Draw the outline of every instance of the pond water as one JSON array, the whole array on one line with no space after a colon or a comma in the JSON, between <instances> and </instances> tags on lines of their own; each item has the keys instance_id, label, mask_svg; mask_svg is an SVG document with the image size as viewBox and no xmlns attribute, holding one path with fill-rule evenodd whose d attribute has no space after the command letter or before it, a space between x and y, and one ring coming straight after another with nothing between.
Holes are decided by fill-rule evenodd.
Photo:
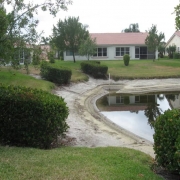
<instances>
[{"instance_id":1,"label":"pond water","mask_svg":"<svg viewBox=\"0 0 180 180\"><path fill-rule=\"evenodd\" d=\"M153 133L154 135L153 123L158 115L162 114L165 111L169 109L176 108L180 108L180 92L168 93L163 93L153 94L153 93L137 95L131 95L111 93L101 98L101 108L97 107L101 110L101 113L113 122L118 125L131 132L152 142L153 142ZM103 108L102 106L103 103Z\"/></svg>"}]
</instances>

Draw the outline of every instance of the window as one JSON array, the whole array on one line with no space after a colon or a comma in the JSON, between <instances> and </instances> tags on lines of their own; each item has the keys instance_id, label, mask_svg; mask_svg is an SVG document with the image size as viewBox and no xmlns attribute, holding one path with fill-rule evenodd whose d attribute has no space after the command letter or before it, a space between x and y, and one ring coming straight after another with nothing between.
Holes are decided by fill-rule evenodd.
<instances>
[{"instance_id":1,"label":"window","mask_svg":"<svg viewBox=\"0 0 180 180\"><path fill-rule=\"evenodd\" d=\"M135 103L140 102L140 96L135 96Z\"/></svg>"},{"instance_id":2,"label":"window","mask_svg":"<svg viewBox=\"0 0 180 180\"><path fill-rule=\"evenodd\" d=\"M99 57L107 56L107 48L97 48L96 51L97 52L93 55Z\"/></svg>"},{"instance_id":3,"label":"window","mask_svg":"<svg viewBox=\"0 0 180 180\"><path fill-rule=\"evenodd\" d=\"M121 104L124 103L124 97L118 96L116 96L116 102L117 104Z\"/></svg>"},{"instance_id":4,"label":"window","mask_svg":"<svg viewBox=\"0 0 180 180\"><path fill-rule=\"evenodd\" d=\"M116 56L123 56L125 54L130 54L129 51L129 47L116 47Z\"/></svg>"}]
</instances>

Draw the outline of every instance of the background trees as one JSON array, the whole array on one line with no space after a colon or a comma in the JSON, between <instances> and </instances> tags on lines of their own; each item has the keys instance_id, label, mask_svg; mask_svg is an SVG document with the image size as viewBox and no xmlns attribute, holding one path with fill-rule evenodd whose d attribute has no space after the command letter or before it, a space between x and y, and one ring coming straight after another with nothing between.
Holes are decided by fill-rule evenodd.
<instances>
[{"instance_id":1,"label":"background trees","mask_svg":"<svg viewBox=\"0 0 180 180\"><path fill-rule=\"evenodd\" d=\"M0 9L0 43L0 47L3 47L3 51L0 52L0 58L2 58L7 61L11 61L11 63L14 59L14 56L15 50L18 46L24 49L27 45L35 44L39 38L41 34L36 31L36 28L39 22L37 18L35 18L35 14L38 14L38 10L40 9L44 11L50 11L48 12L54 16L55 16L60 9L67 10L67 5L71 3L71 1L69 0L44 0L44 2L40 3L39 4L37 0L36 3L30 2L31 1L28 2L24 0L1 0ZM19 41L24 42L24 47L23 46L19 46ZM5 8L9 10L10 8L10 11L6 14Z\"/></svg>"},{"instance_id":2,"label":"background trees","mask_svg":"<svg viewBox=\"0 0 180 180\"><path fill-rule=\"evenodd\" d=\"M129 26L130 27L123 30L121 31L126 33L135 32L140 32L139 28L139 24L137 23L132 23L134 24L130 24Z\"/></svg>"},{"instance_id":3,"label":"background trees","mask_svg":"<svg viewBox=\"0 0 180 180\"><path fill-rule=\"evenodd\" d=\"M58 49L69 51L69 53L72 53L74 61L75 63L75 54L79 52L78 51L82 42L86 40L89 36L89 33L86 26L79 22L79 17L69 17L69 18L64 20L64 21L59 20L56 27L55 25L53 28L53 38L52 38L56 45Z\"/></svg>"},{"instance_id":4,"label":"background trees","mask_svg":"<svg viewBox=\"0 0 180 180\"><path fill-rule=\"evenodd\" d=\"M153 52L155 54L155 53L157 49L160 44L160 43L164 38L165 40L165 36L164 33L160 32L158 35L158 33L156 25L152 25L151 29L148 31L148 35L145 40L145 44L147 45L149 51ZM154 59L155 61L155 56L154 57L153 61Z\"/></svg>"},{"instance_id":5,"label":"background trees","mask_svg":"<svg viewBox=\"0 0 180 180\"><path fill-rule=\"evenodd\" d=\"M92 56L96 51L96 39L92 39L91 37L88 37L86 40L81 43L79 50L79 54L87 57L88 61L91 55Z\"/></svg>"}]
</instances>

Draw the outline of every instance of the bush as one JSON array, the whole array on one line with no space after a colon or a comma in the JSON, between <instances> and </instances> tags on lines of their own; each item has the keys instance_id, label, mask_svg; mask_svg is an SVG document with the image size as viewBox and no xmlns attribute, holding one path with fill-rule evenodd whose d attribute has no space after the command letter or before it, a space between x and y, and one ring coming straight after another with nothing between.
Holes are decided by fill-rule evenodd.
<instances>
[{"instance_id":1,"label":"bush","mask_svg":"<svg viewBox=\"0 0 180 180\"><path fill-rule=\"evenodd\" d=\"M55 63L54 53L55 52L51 51L49 52L48 53L48 58L50 63Z\"/></svg>"},{"instance_id":2,"label":"bush","mask_svg":"<svg viewBox=\"0 0 180 180\"><path fill-rule=\"evenodd\" d=\"M48 64L47 62L43 62L41 65L40 73L42 78L44 78L49 81L56 83L60 85L62 84L66 84L70 83L71 75L72 75L72 71L68 69L63 67L59 68L56 68L49 65Z\"/></svg>"},{"instance_id":3,"label":"bush","mask_svg":"<svg viewBox=\"0 0 180 180\"><path fill-rule=\"evenodd\" d=\"M102 78L106 77L107 71L108 71L108 67L104 65L99 65L98 63L86 62L82 62L81 65L81 69L83 72L88 74L94 77L95 78Z\"/></svg>"},{"instance_id":4,"label":"bush","mask_svg":"<svg viewBox=\"0 0 180 180\"><path fill-rule=\"evenodd\" d=\"M125 67L126 66L128 66L129 65L130 57L128 54L125 54L123 57Z\"/></svg>"},{"instance_id":5,"label":"bush","mask_svg":"<svg viewBox=\"0 0 180 180\"><path fill-rule=\"evenodd\" d=\"M172 109L174 110L168 110L163 113L165 114L160 115L155 122L154 127L155 131L154 138L154 148L158 165L159 165L167 169L172 172L176 172L180 173L180 110Z\"/></svg>"},{"instance_id":6,"label":"bush","mask_svg":"<svg viewBox=\"0 0 180 180\"><path fill-rule=\"evenodd\" d=\"M173 59L180 59L180 53L174 52L173 55Z\"/></svg>"},{"instance_id":7,"label":"bush","mask_svg":"<svg viewBox=\"0 0 180 180\"><path fill-rule=\"evenodd\" d=\"M68 126L65 121L68 116L68 109L65 102L63 98L57 96L49 93L45 91L29 88L17 86L8 86L0 85L0 107L1 111L0 116L0 143L5 145L5 144L18 146L22 146L42 148L50 148L54 140L56 140L58 135L63 135L67 130Z\"/></svg>"}]
</instances>

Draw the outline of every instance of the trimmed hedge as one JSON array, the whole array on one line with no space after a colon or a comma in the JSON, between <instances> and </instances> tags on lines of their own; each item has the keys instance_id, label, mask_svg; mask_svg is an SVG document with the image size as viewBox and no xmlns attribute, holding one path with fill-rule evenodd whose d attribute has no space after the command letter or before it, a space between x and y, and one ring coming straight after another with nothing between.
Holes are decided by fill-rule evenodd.
<instances>
[{"instance_id":1,"label":"trimmed hedge","mask_svg":"<svg viewBox=\"0 0 180 180\"><path fill-rule=\"evenodd\" d=\"M70 82L71 77L72 73L72 71L68 69L63 67L59 68L56 68L49 65L48 64L47 62L43 62L41 65L40 71L41 77L47 80L55 83L60 85L65 84L69 84Z\"/></svg>"},{"instance_id":2,"label":"trimmed hedge","mask_svg":"<svg viewBox=\"0 0 180 180\"><path fill-rule=\"evenodd\" d=\"M129 65L130 57L128 54L125 54L123 57L125 67L126 66L128 66Z\"/></svg>"},{"instance_id":3,"label":"trimmed hedge","mask_svg":"<svg viewBox=\"0 0 180 180\"><path fill-rule=\"evenodd\" d=\"M158 165L159 165L167 169L172 172L179 173L180 173L180 110L174 109L172 110L168 110L163 113L165 114L160 115L156 120L154 124L155 133L154 136L154 148Z\"/></svg>"},{"instance_id":4,"label":"trimmed hedge","mask_svg":"<svg viewBox=\"0 0 180 180\"><path fill-rule=\"evenodd\" d=\"M45 91L29 88L17 86L8 86L0 85L0 107L1 111L0 116L0 143L6 145L6 144L10 145L43 148L51 148L53 141L56 140L58 135L63 135L67 130L68 126L66 122L66 118L68 117L68 108L65 103L63 98L57 96L49 93Z\"/></svg>"},{"instance_id":5,"label":"trimmed hedge","mask_svg":"<svg viewBox=\"0 0 180 180\"><path fill-rule=\"evenodd\" d=\"M81 65L81 69L83 72L88 74L94 77L95 78L105 78L107 74L108 68L107 66L98 64L99 63L93 62L82 62Z\"/></svg>"}]
</instances>

